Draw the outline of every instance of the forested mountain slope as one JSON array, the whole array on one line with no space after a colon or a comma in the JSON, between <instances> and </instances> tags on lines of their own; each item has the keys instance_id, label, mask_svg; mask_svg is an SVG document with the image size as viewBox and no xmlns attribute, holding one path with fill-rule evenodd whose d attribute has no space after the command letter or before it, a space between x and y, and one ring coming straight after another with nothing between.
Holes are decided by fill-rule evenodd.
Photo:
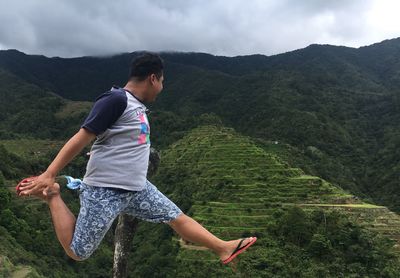
<instances>
[{"instance_id":1,"label":"forested mountain slope","mask_svg":"<svg viewBox=\"0 0 400 278\"><path fill-rule=\"evenodd\" d=\"M186 212L219 236L225 239L254 235L259 237L258 243L246 254L242 255L236 271L221 266L217 258L209 252L183 242L165 225L159 225L142 222L135 237L132 254L129 261L132 277L206 277L201 275L206 272L208 277L234 277L238 274L263 277L290 276L304 277L324 273L324 277L334 277L338 275L367 274L377 278L382 273L387 277L396 277L400 266L396 252L396 242L399 237L399 216L380 206L369 204L320 178L307 175L299 168L294 168L281 158L289 155L274 142L263 142L259 146L250 138L214 123L196 128L163 151L160 169L153 181ZM69 277L91 277L95 275L106 277L110 275L112 259L112 230L107 236L101 247L90 260L84 263L74 263L65 256L55 237L45 204L31 199L17 199L7 187L25 174L33 174L38 170L30 166L44 167L61 143L42 140L31 140L31 146L24 140L1 140L3 164L0 169L4 174L1 184L2 204L0 222L1 239L0 244L4 261L20 266L1 269L5 274L21 270L30 271L29 265L34 265L33 273L53 277L68 273ZM82 176L84 169L85 157L83 153L64 173ZM78 207L76 194L64 191L64 197L76 214ZM16 245L19 249L10 249L10 243ZM32 252L28 258L25 252L23 248ZM51 266L52 274L47 273Z\"/></svg>"},{"instance_id":2,"label":"forested mountain slope","mask_svg":"<svg viewBox=\"0 0 400 278\"><path fill-rule=\"evenodd\" d=\"M279 151L274 153L266 151L247 137L242 136L230 129L209 125L196 128L181 140L170 146L162 155L162 162L154 181L189 214L215 234L224 239L232 239L252 235L258 236L259 240L246 254L241 256L236 273L230 269L221 267L218 257L203 248L188 243L178 237L173 237L180 246L175 259L170 264L171 271L164 274L168 277L206 277L200 275L207 269L207 277L234 277L238 275L250 277L335 277L356 275L385 276L393 276L400 265L393 253L400 242L400 217L383 207L370 204L316 176L305 175L301 169L292 167L279 156ZM143 259L136 259L137 273L146 273ZM133 256L139 258L143 250L141 246ZM395 241L388 241L384 236L388 236ZM376 251L382 255L375 258Z\"/></svg>"},{"instance_id":3,"label":"forested mountain slope","mask_svg":"<svg viewBox=\"0 0 400 278\"><path fill-rule=\"evenodd\" d=\"M349 189L356 194L361 194L398 211L400 207L398 188L400 104L399 59L400 39L394 39L358 49L325 45L312 45L303 49L269 57L260 55L233 57L222 57L198 53L161 53L166 63L165 76L165 89L156 103L150 106L162 124L165 117L180 131L190 130L190 120L204 113L215 113L225 125L233 127L241 133L257 138L288 143L309 154L313 160L312 173ZM46 91L51 91L68 99L93 101L95 97L114 84L124 85L128 71L129 61L139 53L122 54L109 57L85 57L68 59L29 55L14 50L0 51L0 67L27 82L35 84ZM11 121L8 128L16 129ZM160 127L175 132L165 125ZM165 136L165 141L171 141Z\"/></svg>"},{"instance_id":4,"label":"forested mountain slope","mask_svg":"<svg viewBox=\"0 0 400 278\"><path fill-rule=\"evenodd\" d=\"M383 273L388 277L397 277L399 263L393 253L393 243L387 237L398 240L399 222L398 215L388 210L400 211L399 175L400 165L400 39L395 39L357 49L325 45L312 45L306 48L270 57L259 55L235 57L221 57L200 53L161 53L166 63L164 90L155 104L149 104L153 146L163 150L162 166L155 180L184 210L223 238L257 234L260 238L258 247L244 256L239 265L241 274L303 276L324 273L326 277L367 273L376 277ZM24 176L36 174L45 169L63 142L76 131L87 114L95 97L114 84L125 85L130 59L139 53L122 54L110 57L50 58L10 50L0 52L0 180L2 204L0 255L4 273L31 271L32 275L46 275L52 264L56 273L78 276L78 268L101 277L109 275L112 256L112 233L108 235L98 254L85 264L79 266L67 260L58 246L44 204L30 200L27 205L10 194L12 185ZM166 227L142 223L136 236L131 264L132 275L162 277L166 272L172 277L184 277L183 270L190 269L189 274L206 270L216 275L234 275L232 271L220 267L215 257L181 241ZM64 172L76 176L83 175L86 158L84 153ZM77 210L76 196L66 192L69 203Z\"/></svg>"}]
</instances>

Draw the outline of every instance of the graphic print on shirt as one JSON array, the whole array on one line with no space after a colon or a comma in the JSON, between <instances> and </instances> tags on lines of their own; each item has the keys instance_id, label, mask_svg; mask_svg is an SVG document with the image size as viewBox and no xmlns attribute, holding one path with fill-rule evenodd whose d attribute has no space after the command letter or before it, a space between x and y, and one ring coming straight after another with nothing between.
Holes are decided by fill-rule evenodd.
<instances>
[{"instance_id":1,"label":"graphic print on shirt","mask_svg":"<svg viewBox=\"0 0 400 278\"><path fill-rule=\"evenodd\" d=\"M140 113L139 116L141 127L138 143L141 144L150 144L150 129L146 115L144 113Z\"/></svg>"}]
</instances>

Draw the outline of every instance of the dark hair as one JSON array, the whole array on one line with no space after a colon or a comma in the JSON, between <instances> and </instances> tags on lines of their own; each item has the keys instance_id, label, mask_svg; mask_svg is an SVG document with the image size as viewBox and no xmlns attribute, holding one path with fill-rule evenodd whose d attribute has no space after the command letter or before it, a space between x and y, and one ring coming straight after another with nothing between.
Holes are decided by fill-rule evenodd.
<instances>
[{"instance_id":1,"label":"dark hair","mask_svg":"<svg viewBox=\"0 0 400 278\"><path fill-rule=\"evenodd\" d=\"M154 53L145 52L147 53L142 54L139 56L135 57L132 61L130 70L129 79L134 79L138 81L142 81L152 74L155 74L158 79L163 75L163 69L164 67L163 62L160 56Z\"/></svg>"}]
</instances>

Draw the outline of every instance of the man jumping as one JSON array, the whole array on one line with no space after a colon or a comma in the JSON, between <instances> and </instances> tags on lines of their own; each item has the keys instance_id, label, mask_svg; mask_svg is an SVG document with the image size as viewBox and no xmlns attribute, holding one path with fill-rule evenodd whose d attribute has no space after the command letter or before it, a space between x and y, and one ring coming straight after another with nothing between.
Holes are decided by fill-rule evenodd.
<instances>
[{"instance_id":1,"label":"man jumping","mask_svg":"<svg viewBox=\"0 0 400 278\"><path fill-rule=\"evenodd\" d=\"M75 260L86 260L96 249L117 216L121 213L127 213L144 220L156 223L167 223L185 240L207 247L219 256L223 264L227 264L257 241L257 237L252 237L228 241L221 240L212 234L193 219L186 215L170 200L146 179L150 150L150 128L146 113L145 103L154 101L163 88L163 62L157 54L145 53L132 61L129 79L123 88L115 87L98 97L91 111L79 130L63 147L44 173L33 179L27 179L19 185L19 196L34 195L43 199L48 203L57 237L68 256ZM80 210L78 218L74 216L61 198L59 185L55 182L55 178L62 169L94 139L85 175L80 190Z\"/></svg>"}]
</instances>

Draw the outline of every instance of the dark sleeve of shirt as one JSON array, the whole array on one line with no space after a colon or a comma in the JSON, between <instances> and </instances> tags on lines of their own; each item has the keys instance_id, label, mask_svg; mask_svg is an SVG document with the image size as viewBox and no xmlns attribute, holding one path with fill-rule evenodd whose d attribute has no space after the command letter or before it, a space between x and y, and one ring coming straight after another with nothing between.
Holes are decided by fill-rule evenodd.
<instances>
[{"instance_id":1,"label":"dark sleeve of shirt","mask_svg":"<svg viewBox=\"0 0 400 278\"><path fill-rule=\"evenodd\" d=\"M81 127L86 129L91 132L97 135L101 134L113 125L123 113L127 106L127 98L125 92L117 91L110 91L101 95L96 101L93 107L88 116L84 122Z\"/></svg>"}]
</instances>

